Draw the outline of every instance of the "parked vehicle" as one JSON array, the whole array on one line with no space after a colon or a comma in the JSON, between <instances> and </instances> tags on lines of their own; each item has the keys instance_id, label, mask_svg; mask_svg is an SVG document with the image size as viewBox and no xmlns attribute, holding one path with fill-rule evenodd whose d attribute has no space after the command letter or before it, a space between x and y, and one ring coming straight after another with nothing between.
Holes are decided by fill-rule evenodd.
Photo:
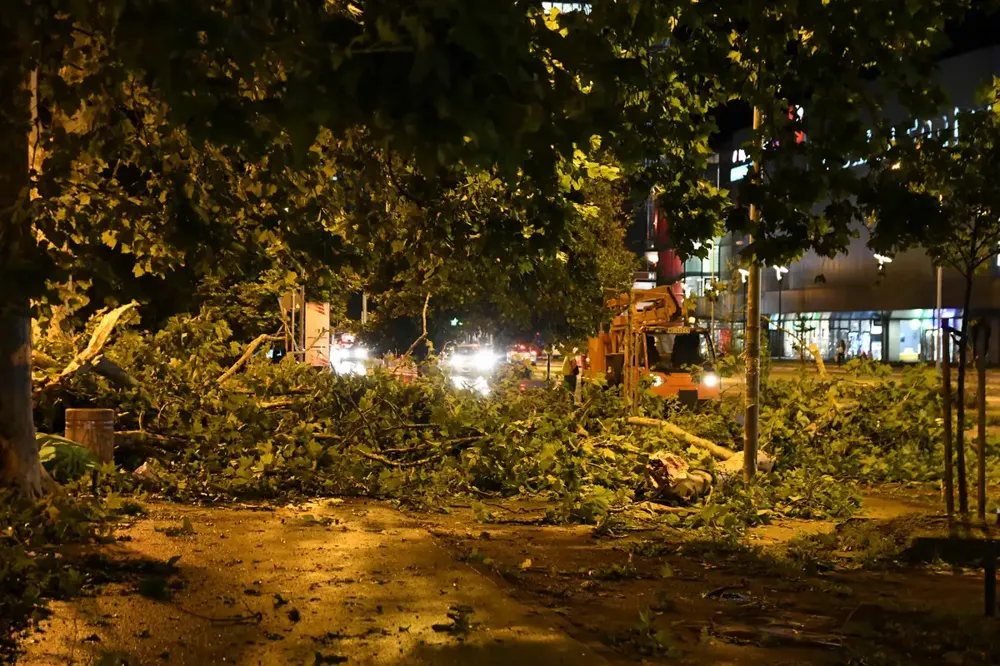
<instances>
[{"instance_id":1,"label":"parked vehicle","mask_svg":"<svg viewBox=\"0 0 1000 666\"><path fill-rule=\"evenodd\" d=\"M533 365L537 364L538 359L541 355L541 351L538 346L532 343L517 343L508 349L507 356L507 361L513 363L521 363L528 361Z\"/></svg>"}]
</instances>

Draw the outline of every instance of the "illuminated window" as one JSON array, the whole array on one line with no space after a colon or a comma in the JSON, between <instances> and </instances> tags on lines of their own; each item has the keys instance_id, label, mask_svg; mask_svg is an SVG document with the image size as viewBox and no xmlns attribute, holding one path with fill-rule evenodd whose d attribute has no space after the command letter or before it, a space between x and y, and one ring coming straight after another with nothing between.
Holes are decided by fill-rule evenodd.
<instances>
[{"instance_id":1,"label":"illuminated window","mask_svg":"<svg viewBox=\"0 0 1000 666\"><path fill-rule=\"evenodd\" d=\"M749 163L732 168L730 171L730 182L736 182L746 177L746 175L749 173L750 167Z\"/></svg>"},{"instance_id":2,"label":"illuminated window","mask_svg":"<svg viewBox=\"0 0 1000 666\"><path fill-rule=\"evenodd\" d=\"M561 12L582 11L586 13L590 13L590 6L588 3L568 2L546 2L542 1L542 6L545 11L548 11L554 8L557 9Z\"/></svg>"}]
</instances>

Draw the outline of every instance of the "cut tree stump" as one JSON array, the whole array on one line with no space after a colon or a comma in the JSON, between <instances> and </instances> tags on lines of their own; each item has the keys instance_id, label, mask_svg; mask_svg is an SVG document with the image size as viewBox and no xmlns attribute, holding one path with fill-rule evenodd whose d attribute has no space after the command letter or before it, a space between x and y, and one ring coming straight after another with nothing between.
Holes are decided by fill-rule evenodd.
<instances>
[{"instance_id":1,"label":"cut tree stump","mask_svg":"<svg viewBox=\"0 0 1000 666\"><path fill-rule=\"evenodd\" d=\"M66 424L65 433L66 438L83 446L92 452L102 462L113 462L113 456L115 436L114 430L115 418L115 409L83 409L67 408L65 415Z\"/></svg>"}]
</instances>

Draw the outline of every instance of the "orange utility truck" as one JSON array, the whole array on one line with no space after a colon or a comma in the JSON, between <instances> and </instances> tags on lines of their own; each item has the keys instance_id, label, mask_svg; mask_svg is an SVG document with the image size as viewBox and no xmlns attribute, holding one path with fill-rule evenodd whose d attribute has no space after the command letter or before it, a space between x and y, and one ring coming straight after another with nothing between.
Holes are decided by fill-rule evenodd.
<instances>
[{"instance_id":1,"label":"orange utility truck","mask_svg":"<svg viewBox=\"0 0 1000 666\"><path fill-rule=\"evenodd\" d=\"M678 397L682 403L695 407L702 401L718 399L720 394L719 377L714 369L715 359L714 347L708 329L695 326L693 317L685 321L682 309L670 286L664 286L646 290L635 290L608 301L607 305L614 314L611 324L589 341L589 377L605 377L610 385L624 384L625 394L635 401L638 393L637 389L642 378L651 378L653 392L664 397Z\"/></svg>"}]
</instances>

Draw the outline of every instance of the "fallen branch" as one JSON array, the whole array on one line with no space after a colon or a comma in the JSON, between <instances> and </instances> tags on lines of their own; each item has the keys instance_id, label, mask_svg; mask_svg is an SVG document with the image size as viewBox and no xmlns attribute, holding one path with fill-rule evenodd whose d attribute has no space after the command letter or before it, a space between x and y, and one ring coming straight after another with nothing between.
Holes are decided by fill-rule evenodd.
<instances>
[{"instance_id":1,"label":"fallen branch","mask_svg":"<svg viewBox=\"0 0 1000 666\"><path fill-rule=\"evenodd\" d=\"M136 307L137 303L133 302L119 307L105 314L95 329L86 348L77 354L63 370L41 387L39 391L47 391L95 360L109 339L114 328L120 319L127 311Z\"/></svg>"},{"instance_id":2,"label":"fallen branch","mask_svg":"<svg viewBox=\"0 0 1000 666\"><path fill-rule=\"evenodd\" d=\"M654 427L658 427L677 436L689 444L702 448L708 451L717 458L724 461L728 460L734 456L736 452L725 447L720 446L709 440L696 436L665 420L641 417L629 417L628 422L633 425L638 425Z\"/></svg>"},{"instance_id":3,"label":"fallen branch","mask_svg":"<svg viewBox=\"0 0 1000 666\"><path fill-rule=\"evenodd\" d=\"M406 468L424 465L442 459L447 454L444 452L416 461L394 461L374 453L362 451L357 451L361 456L366 458L392 467L401 468Z\"/></svg>"},{"instance_id":4,"label":"fallen branch","mask_svg":"<svg viewBox=\"0 0 1000 666\"><path fill-rule=\"evenodd\" d=\"M276 398L271 400L261 401L256 404L261 409L283 408L288 407L294 404L295 400L285 397L287 398Z\"/></svg>"},{"instance_id":5,"label":"fallen branch","mask_svg":"<svg viewBox=\"0 0 1000 666\"><path fill-rule=\"evenodd\" d=\"M149 439L161 442L179 442L186 441L181 437L164 435L141 430L127 430L123 431L117 431L114 433L116 437L131 438L133 437L138 438Z\"/></svg>"},{"instance_id":6,"label":"fallen branch","mask_svg":"<svg viewBox=\"0 0 1000 666\"><path fill-rule=\"evenodd\" d=\"M807 350L813 355L817 368L818 373L821 377L826 376L825 364L822 358L819 348L815 343L807 344L803 338L781 326L775 325L768 317L764 316L763 319L767 322L768 326L785 334L790 336L797 341L801 348Z\"/></svg>"},{"instance_id":7,"label":"fallen branch","mask_svg":"<svg viewBox=\"0 0 1000 666\"><path fill-rule=\"evenodd\" d=\"M248 615L236 615L220 617L214 617L201 614L184 608L180 606L175 606L182 612L193 617L207 621L213 624L234 625L248 625L259 624L263 619L262 613L258 611Z\"/></svg>"},{"instance_id":8,"label":"fallen branch","mask_svg":"<svg viewBox=\"0 0 1000 666\"><path fill-rule=\"evenodd\" d=\"M366 458L392 467L401 468L407 468L425 465L439 460L448 455L451 455L460 451L469 445L486 437L486 435L471 436L458 438L446 441L452 445L446 450L419 460L413 461L395 461L378 454L365 451L357 451L358 454Z\"/></svg>"},{"instance_id":9,"label":"fallen branch","mask_svg":"<svg viewBox=\"0 0 1000 666\"><path fill-rule=\"evenodd\" d=\"M284 339L282 336L262 334L250 343L242 356L216 381L219 385L234 375L246 362L250 358L260 345L267 341L280 341Z\"/></svg>"},{"instance_id":10,"label":"fallen branch","mask_svg":"<svg viewBox=\"0 0 1000 666\"><path fill-rule=\"evenodd\" d=\"M133 387L138 385L138 382L126 371L117 364L107 358L102 356L91 364L89 369L107 379L112 383L120 387Z\"/></svg>"}]
</instances>

